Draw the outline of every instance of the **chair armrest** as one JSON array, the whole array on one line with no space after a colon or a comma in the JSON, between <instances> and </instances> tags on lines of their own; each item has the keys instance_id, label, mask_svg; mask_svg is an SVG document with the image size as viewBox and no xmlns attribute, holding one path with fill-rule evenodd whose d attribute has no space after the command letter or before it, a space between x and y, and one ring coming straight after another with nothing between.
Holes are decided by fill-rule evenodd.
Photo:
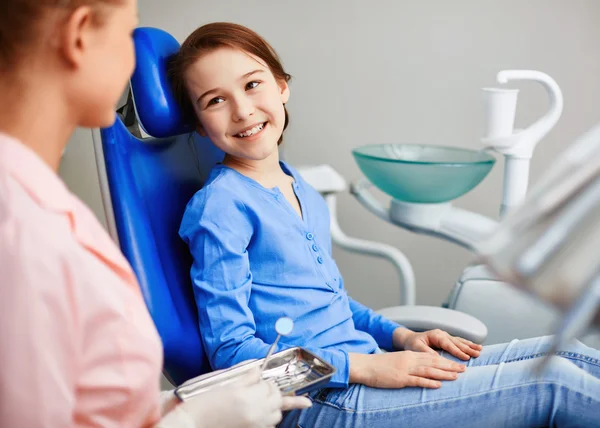
<instances>
[{"instance_id":1,"label":"chair armrest","mask_svg":"<svg viewBox=\"0 0 600 428\"><path fill-rule=\"evenodd\" d=\"M332 167L327 164L320 164L322 165L299 166L296 168L304 180L310 184L317 191L322 194L337 193L345 191L347 186L343 177Z\"/></svg>"},{"instance_id":2,"label":"chair armrest","mask_svg":"<svg viewBox=\"0 0 600 428\"><path fill-rule=\"evenodd\" d=\"M484 341L488 333L487 327L478 319L465 313L450 309L440 307L428 306L398 306L381 309L376 312L381 315L406 327L414 331L424 331L438 328L445 331L454 336L458 336L480 344Z\"/></svg>"}]
</instances>

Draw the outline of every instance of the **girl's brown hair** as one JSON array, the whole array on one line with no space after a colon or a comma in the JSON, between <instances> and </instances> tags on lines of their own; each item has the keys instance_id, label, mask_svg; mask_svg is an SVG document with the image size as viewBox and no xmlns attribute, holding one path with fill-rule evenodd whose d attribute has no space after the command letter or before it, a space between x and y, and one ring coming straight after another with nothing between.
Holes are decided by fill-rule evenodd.
<instances>
[{"instance_id":1,"label":"girl's brown hair","mask_svg":"<svg viewBox=\"0 0 600 428\"><path fill-rule=\"evenodd\" d=\"M69 12L85 4L94 7L103 4L120 4L124 0L2 0L2 11L0 15L0 72L10 71L21 58L22 54L40 37L40 25L46 18L46 13L52 10ZM100 15L96 13L95 18Z\"/></svg>"},{"instance_id":2,"label":"girl's brown hair","mask_svg":"<svg viewBox=\"0 0 600 428\"><path fill-rule=\"evenodd\" d=\"M184 75L188 67L204 54L219 48L224 47L241 50L263 60L277 80L288 82L292 76L285 72L278 55L272 47L257 33L241 25L224 22L217 22L198 27L183 43L179 51L171 58L169 66L169 73L176 99L182 109L184 117L187 121L198 124L198 120L195 113L185 85ZM285 116L284 129L289 125L289 115L284 105ZM279 139L278 144L282 142L283 134Z\"/></svg>"}]
</instances>

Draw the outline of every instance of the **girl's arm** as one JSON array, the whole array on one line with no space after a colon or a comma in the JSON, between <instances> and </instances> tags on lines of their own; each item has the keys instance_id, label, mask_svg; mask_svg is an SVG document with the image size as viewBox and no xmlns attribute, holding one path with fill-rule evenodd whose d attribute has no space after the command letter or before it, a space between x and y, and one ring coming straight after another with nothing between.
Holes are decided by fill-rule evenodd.
<instances>
[{"instance_id":1,"label":"girl's arm","mask_svg":"<svg viewBox=\"0 0 600 428\"><path fill-rule=\"evenodd\" d=\"M369 333L376 341L380 348L389 351L401 349L398 339L402 336L401 331L411 331L399 324L388 319L349 297L350 307L353 314L353 319L356 329Z\"/></svg>"},{"instance_id":2,"label":"girl's arm","mask_svg":"<svg viewBox=\"0 0 600 428\"><path fill-rule=\"evenodd\" d=\"M455 356L464 360L478 356L481 346L465 339L452 336L446 332L438 329L418 333L387 319L372 310L349 298L355 326L360 330L366 331L373 336L381 348L389 351L398 350L407 350L436 353L435 349L443 349Z\"/></svg>"}]
</instances>

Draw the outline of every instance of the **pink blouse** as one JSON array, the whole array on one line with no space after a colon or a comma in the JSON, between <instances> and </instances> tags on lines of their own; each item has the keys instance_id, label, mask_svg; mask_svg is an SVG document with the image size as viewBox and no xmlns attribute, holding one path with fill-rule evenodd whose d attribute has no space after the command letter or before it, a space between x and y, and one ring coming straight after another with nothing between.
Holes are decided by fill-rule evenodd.
<instances>
[{"instance_id":1,"label":"pink blouse","mask_svg":"<svg viewBox=\"0 0 600 428\"><path fill-rule=\"evenodd\" d=\"M89 209L71 193L57 175L30 149L7 135L0 134L0 426L25 428L42 427L138 427L152 425L160 419L159 382L162 360L162 347L155 328L143 301L137 281L128 263Z\"/></svg>"}]
</instances>

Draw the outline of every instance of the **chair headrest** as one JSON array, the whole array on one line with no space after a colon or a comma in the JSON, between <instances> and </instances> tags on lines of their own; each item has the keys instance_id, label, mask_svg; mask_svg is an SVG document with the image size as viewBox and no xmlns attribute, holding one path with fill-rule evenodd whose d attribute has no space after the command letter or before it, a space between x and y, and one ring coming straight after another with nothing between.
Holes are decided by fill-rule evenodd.
<instances>
[{"instance_id":1,"label":"chair headrest","mask_svg":"<svg viewBox=\"0 0 600 428\"><path fill-rule=\"evenodd\" d=\"M157 138L169 137L191 132L195 129L192 124L185 123L181 109L175 99L167 73L167 66L169 58L179 50L180 44L172 35L160 29L148 27L136 28L133 35L136 53L136 67L131 79L131 88L139 121L143 129L150 135Z\"/></svg>"}]
</instances>

